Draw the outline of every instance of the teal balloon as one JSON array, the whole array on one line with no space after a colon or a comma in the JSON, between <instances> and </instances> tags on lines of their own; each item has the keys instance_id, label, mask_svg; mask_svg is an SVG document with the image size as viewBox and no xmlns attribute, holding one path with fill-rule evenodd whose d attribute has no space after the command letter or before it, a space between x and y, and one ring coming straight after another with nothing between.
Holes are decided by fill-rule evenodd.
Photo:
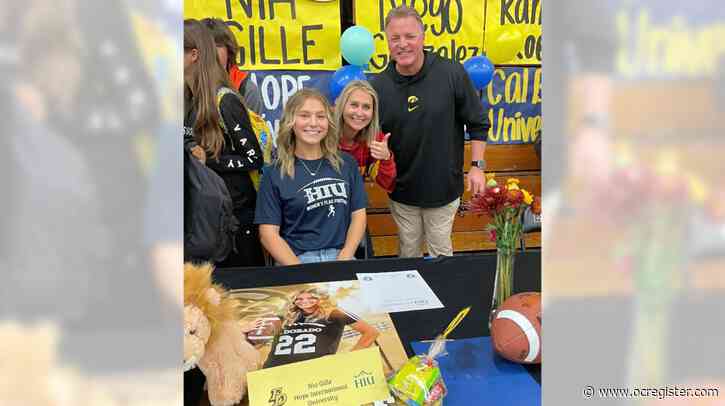
<instances>
[{"instance_id":1,"label":"teal balloon","mask_svg":"<svg viewBox=\"0 0 725 406\"><path fill-rule=\"evenodd\" d=\"M340 41L341 52L346 61L352 65L362 66L368 63L374 52L374 44L372 34L364 27L357 25L350 27L344 31Z\"/></svg>"}]
</instances>

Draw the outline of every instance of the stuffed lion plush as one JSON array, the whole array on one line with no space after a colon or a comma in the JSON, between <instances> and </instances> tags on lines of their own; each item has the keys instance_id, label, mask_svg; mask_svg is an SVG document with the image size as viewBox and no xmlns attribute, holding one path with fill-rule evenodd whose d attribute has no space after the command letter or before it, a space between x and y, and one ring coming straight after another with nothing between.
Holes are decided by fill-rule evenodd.
<instances>
[{"instance_id":1,"label":"stuffed lion plush","mask_svg":"<svg viewBox=\"0 0 725 406\"><path fill-rule=\"evenodd\" d=\"M238 319L237 301L230 297L223 287L212 283L211 276L213 268L210 264L196 265L186 263L184 270L184 372L198 366L206 377L209 401L212 406L229 406L238 403L246 394L246 372L258 369L261 363L260 354L247 340Z\"/></svg>"}]
</instances>

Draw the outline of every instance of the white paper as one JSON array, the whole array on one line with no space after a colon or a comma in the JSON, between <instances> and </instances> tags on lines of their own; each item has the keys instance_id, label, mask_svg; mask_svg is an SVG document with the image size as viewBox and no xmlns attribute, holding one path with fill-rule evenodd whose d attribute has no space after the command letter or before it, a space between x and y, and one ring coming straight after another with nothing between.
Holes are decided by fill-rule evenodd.
<instances>
[{"instance_id":1,"label":"white paper","mask_svg":"<svg viewBox=\"0 0 725 406\"><path fill-rule=\"evenodd\" d=\"M421 276L417 270L395 272L375 273L360 273L356 274L359 281L363 299L372 312L385 312L389 313L440 308L445 307Z\"/></svg>"}]
</instances>

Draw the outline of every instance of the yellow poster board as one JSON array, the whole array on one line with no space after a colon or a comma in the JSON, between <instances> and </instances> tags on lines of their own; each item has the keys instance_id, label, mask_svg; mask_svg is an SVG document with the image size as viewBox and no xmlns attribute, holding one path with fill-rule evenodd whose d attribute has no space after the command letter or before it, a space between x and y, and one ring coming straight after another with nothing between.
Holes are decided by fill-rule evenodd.
<instances>
[{"instance_id":1,"label":"yellow poster board","mask_svg":"<svg viewBox=\"0 0 725 406\"><path fill-rule=\"evenodd\" d=\"M244 70L337 70L341 65L341 56L339 43L341 34L339 0L324 1L298 0L184 0L184 18L202 19L208 17L215 17L224 20L235 35L240 46L240 53L238 62Z\"/></svg>"},{"instance_id":2,"label":"yellow poster board","mask_svg":"<svg viewBox=\"0 0 725 406\"><path fill-rule=\"evenodd\" d=\"M347 353L337 354L248 373L249 406L298 406L321 405L360 405L388 399L390 394L383 372L383 363L377 346Z\"/></svg>"},{"instance_id":3,"label":"yellow poster board","mask_svg":"<svg viewBox=\"0 0 725 406\"><path fill-rule=\"evenodd\" d=\"M461 63L472 56L480 55L483 43L484 9L484 0L426 0L413 2L414 7L422 17L425 27L425 49ZM375 51L370 61L369 68L371 72L380 72L388 65L388 49L384 31L384 22L388 12L393 8L404 3L400 0L355 0L355 24L366 27L373 35L375 46Z\"/></svg>"},{"instance_id":4,"label":"yellow poster board","mask_svg":"<svg viewBox=\"0 0 725 406\"><path fill-rule=\"evenodd\" d=\"M485 51L495 46L495 37L487 34L506 29L512 25L520 26L524 36L521 48L515 58L505 65L538 65L542 64L541 20L542 0L486 0Z\"/></svg>"}]
</instances>

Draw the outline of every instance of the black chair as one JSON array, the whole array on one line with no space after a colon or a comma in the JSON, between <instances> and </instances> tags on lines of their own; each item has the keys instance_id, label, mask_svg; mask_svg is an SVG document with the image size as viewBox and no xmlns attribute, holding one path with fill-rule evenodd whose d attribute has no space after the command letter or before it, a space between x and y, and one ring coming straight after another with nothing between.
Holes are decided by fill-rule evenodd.
<instances>
[{"instance_id":1,"label":"black chair","mask_svg":"<svg viewBox=\"0 0 725 406\"><path fill-rule=\"evenodd\" d=\"M527 207L525 211L521 215L522 232L521 241L521 247L522 251L525 251L525 235L532 232L537 232L541 231L541 214L534 214L531 209L531 207Z\"/></svg>"},{"instance_id":2,"label":"black chair","mask_svg":"<svg viewBox=\"0 0 725 406\"><path fill-rule=\"evenodd\" d=\"M365 233L354 255L355 259L362 260L374 257L374 254L372 245L372 241L370 236L366 229Z\"/></svg>"}]
</instances>

